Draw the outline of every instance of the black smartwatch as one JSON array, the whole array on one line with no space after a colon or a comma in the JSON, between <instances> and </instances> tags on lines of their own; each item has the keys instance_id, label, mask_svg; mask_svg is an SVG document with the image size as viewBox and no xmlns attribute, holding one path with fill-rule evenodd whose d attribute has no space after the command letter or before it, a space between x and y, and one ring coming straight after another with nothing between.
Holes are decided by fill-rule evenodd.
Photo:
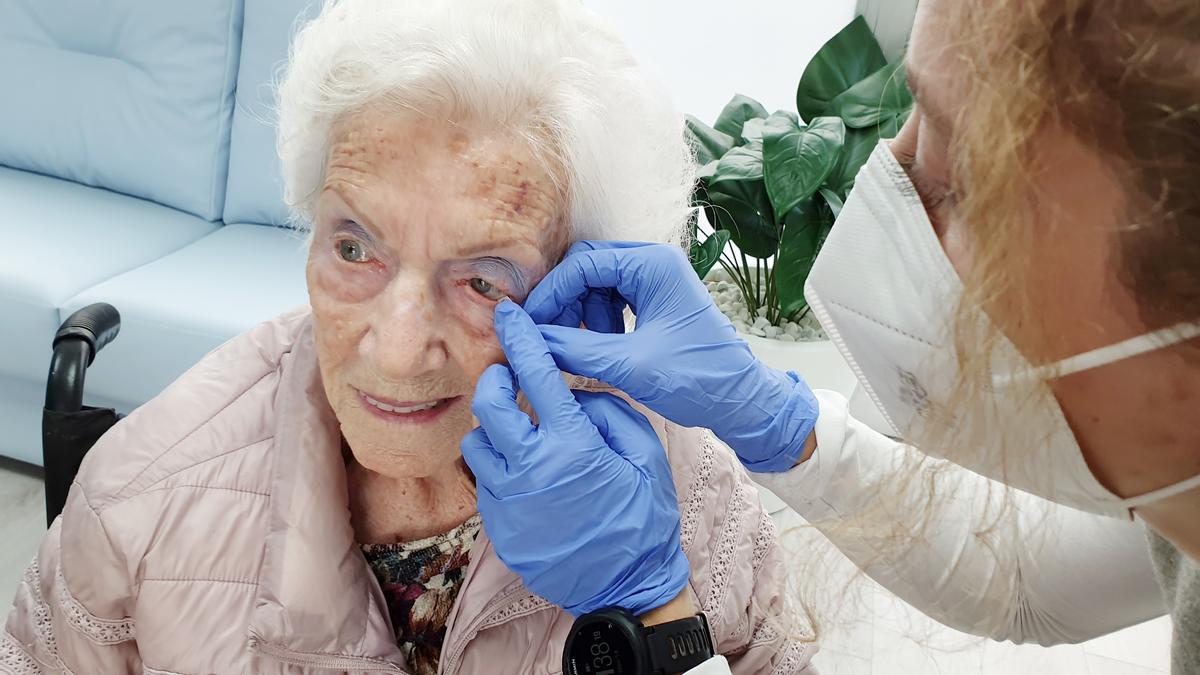
<instances>
[{"instance_id":1,"label":"black smartwatch","mask_svg":"<svg viewBox=\"0 0 1200 675\"><path fill-rule=\"evenodd\" d=\"M707 620L703 612L688 618L647 627L634 615L622 608L608 608L580 616L574 623L565 645L563 660L563 675L671 675L684 672L700 665L715 655Z\"/></svg>"}]
</instances>

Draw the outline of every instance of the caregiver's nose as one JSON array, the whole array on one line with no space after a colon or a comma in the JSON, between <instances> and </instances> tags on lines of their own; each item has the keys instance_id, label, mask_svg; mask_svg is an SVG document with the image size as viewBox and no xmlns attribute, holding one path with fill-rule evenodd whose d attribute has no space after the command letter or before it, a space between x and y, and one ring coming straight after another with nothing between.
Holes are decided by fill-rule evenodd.
<instances>
[{"instance_id":1,"label":"caregiver's nose","mask_svg":"<svg viewBox=\"0 0 1200 675\"><path fill-rule=\"evenodd\" d=\"M440 369L446 363L447 351L440 327L446 319L446 312L438 312L435 292L422 284L393 283L381 298L361 347L364 356L376 369L381 376L396 380L417 376Z\"/></svg>"}]
</instances>

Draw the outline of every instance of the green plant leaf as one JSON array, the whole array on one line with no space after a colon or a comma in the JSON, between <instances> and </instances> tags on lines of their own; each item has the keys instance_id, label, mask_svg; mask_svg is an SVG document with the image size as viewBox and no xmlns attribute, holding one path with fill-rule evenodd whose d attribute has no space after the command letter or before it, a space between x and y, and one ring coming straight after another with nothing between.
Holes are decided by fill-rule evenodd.
<instances>
[{"instance_id":1,"label":"green plant leaf","mask_svg":"<svg viewBox=\"0 0 1200 675\"><path fill-rule=\"evenodd\" d=\"M695 152L698 164L704 165L721 157L736 145L734 138L710 127L691 115L685 115L685 137Z\"/></svg>"},{"instance_id":2,"label":"green plant leaf","mask_svg":"<svg viewBox=\"0 0 1200 675\"><path fill-rule=\"evenodd\" d=\"M766 118L754 118L746 121L742 129L741 138L746 143L761 142L762 138L762 131L766 122Z\"/></svg>"},{"instance_id":3,"label":"green plant leaf","mask_svg":"<svg viewBox=\"0 0 1200 675\"><path fill-rule=\"evenodd\" d=\"M819 116L830 114L829 104L839 95L870 74L885 66L887 62L878 43L864 19L859 15L821 47L805 69L797 90L797 109L804 120L812 120Z\"/></svg>"},{"instance_id":4,"label":"green plant leaf","mask_svg":"<svg viewBox=\"0 0 1200 675\"><path fill-rule=\"evenodd\" d=\"M832 223L829 211L818 204L816 199L806 199L785 215L783 234L775 264L775 280L778 305L783 316L791 316L808 306L804 296L804 286L822 241Z\"/></svg>"},{"instance_id":5,"label":"green plant leaf","mask_svg":"<svg viewBox=\"0 0 1200 675\"><path fill-rule=\"evenodd\" d=\"M763 146L764 182L776 214L787 214L798 204L812 196L834 170L844 141L845 127L841 120L835 117L819 117L807 127L801 128L788 118L772 116L764 127Z\"/></svg>"},{"instance_id":6,"label":"green plant leaf","mask_svg":"<svg viewBox=\"0 0 1200 675\"><path fill-rule=\"evenodd\" d=\"M899 133L900 128L904 125L911 113L911 104L907 109L903 110L896 115L892 117L882 120L878 128L880 138L892 139Z\"/></svg>"},{"instance_id":7,"label":"green plant leaf","mask_svg":"<svg viewBox=\"0 0 1200 675\"><path fill-rule=\"evenodd\" d=\"M707 184L711 186L725 181L752 181L763 180L763 145L760 141L746 145L734 148L724 155L717 164L711 178L707 179Z\"/></svg>"},{"instance_id":8,"label":"green plant leaf","mask_svg":"<svg viewBox=\"0 0 1200 675\"><path fill-rule=\"evenodd\" d=\"M778 110L771 114L771 117L783 117L789 119L798 126L803 126L799 116L797 113L789 110Z\"/></svg>"},{"instance_id":9,"label":"green plant leaf","mask_svg":"<svg viewBox=\"0 0 1200 675\"><path fill-rule=\"evenodd\" d=\"M912 98L907 85L906 73L902 61L898 60L874 72L834 98L829 105L830 114L837 114L850 128L864 128L885 123L907 112L912 107Z\"/></svg>"},{"instance_id":10,"label":"green plant leaf","mask_svg":"<svg viewBox=\"0 0 1200 675\"><path fill-rule=\"evenodd\" d=\"M769 115L764 107L758 101L738 93L726 105L720 114L714 126L716 130L725 134L734 139L741 139L744 124L749 120L754 119L765 118Z\"/></svg>"},{"instance_id":11,"label":"green plant leaf","mask_svg":"<svg viewBox=\"0 0 1200 675\"><path fill-rule=\"evenodd\" d=\"M743 128L743 137L747 142L762 141L762 136L769 122L782 128L790 122L790 126L803 128L796 113L789 111L779 110L771 114L768 118L749 120Z\"/></svg>"},{"instance_id":12,"label":"green plant leaf","mask_svg":"<svg viewBox=\"0 0 1200 675\"><path fill-rule=\"evenodd\" d=\"M779 228L775 226L774 214L762 181L729 181L706 185L710 207L705 211L714 227L729 231L732 241L747 255L759 258L771 257L777 252L779 241Z\"/></svg>"},{"instance_id":13,"label":"green plant leaf","mask_svg":"<svg viewBox=\"0 0 1200 675\"><path fill-rule=\"evenodd\" d=\"M868 159L879 141L879 132L877 128L855 129L847 128L842 151L836 165L827 182L833 191L844 201L853 184L858 172Z\"/></svg>"},{"instance_id":14,"label":"green plant leaf","mask_svg":"<svg viewBox=\"0 0 1200 675\"><path fill-rule=\"evenodd\" d=\"M696 183L691 196L691 207L702 209L709 224L714 228L720 227L720 222L717 213L711 204L711 200L705 182L699 179ZM691 231L692 237L695 238L698 228L698 221L695 226Z\"/></svg>"},{"instance_id":15,"label":"green plant leaf","mask_svg":"<svg viewBox=\"0 0 1200 675\"><path fill-rule=\"evenodd\" d=\"M726 230L715 230L702 244L695 240L691 245L689 255L692 266L700 278L704 279L711 269L719 260L721 252L730 240L730 232Z\"/></svg>"},{"instance_id":16,"label":"green plant leaf","mask_svg":"<svg viewBox=\"0 0 1200 675\"><path fill-rule=\"evenodd\" d=\"M824 198L829 207L832 214L835 219L839 216L844 204L843 200L834 190L824 187L819 190L820 195Z\"/></svg>"},{"instance_id":17,"label":"green plant leaf","mask_svg":"<svg viewBox=\"0 0 1200 675\"><path fill-rule=\"evenodd\" d=\"M712 178L715 174L720 161L721 160L715 159L697 168L695 176L696 180L707 180Z\"/></svg>"}]
</instances>

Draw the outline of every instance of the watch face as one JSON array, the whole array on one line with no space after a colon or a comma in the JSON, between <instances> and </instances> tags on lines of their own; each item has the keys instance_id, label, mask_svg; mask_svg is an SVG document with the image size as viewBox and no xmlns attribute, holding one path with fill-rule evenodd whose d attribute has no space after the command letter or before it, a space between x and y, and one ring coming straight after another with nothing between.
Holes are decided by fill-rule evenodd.
<instances>
[{"instance_id":1,"label":"watch face","mask_svg":"<svg viewBox=\"0 0 1200 675\"><path fill-rule=\"evenodd\" d=\"M598 620L588 625L580 627L571 643L568 654L568 671L563 675L636 675L637 669L636 656L628 634L612 622L604 620Z\"/></svg>"}]
</instances>

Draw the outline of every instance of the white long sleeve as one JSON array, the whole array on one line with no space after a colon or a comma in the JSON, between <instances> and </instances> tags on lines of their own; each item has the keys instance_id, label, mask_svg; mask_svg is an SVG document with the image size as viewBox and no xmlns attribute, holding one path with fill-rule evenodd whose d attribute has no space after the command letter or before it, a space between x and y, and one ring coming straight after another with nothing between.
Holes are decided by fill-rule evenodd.
<instances>
[{"instance_id":1,"label":"white long sleeve","mask_svg":"<svg viewBox=\"0 0 1200 675\"><path fill-rule=\"evenodd\" d=\"M996 483L954 464L945 468L953 497L937 506L930 525L912 545L899 552L878 551L843 528L829 526L851 515L882 512L870 509L880 484L897 477L893 472L914 449L884 436L848 415L846 398L834 392L819 390L820 418L816 429L818 449L811 459L786 473L752 475L823 532L839 549L880 584L931 617L955 629L995 639L1050 644L1083 641L1166 613L1153 571L1142 524L1097 516L1056 504L1022 492L1010 491L1011 506L996 523L1010 555L998 557L976 533L985 509L993 507L1004 492ZM913 491L926 489L920 481L912 481Z\"/></svg>"}]
</instances>

